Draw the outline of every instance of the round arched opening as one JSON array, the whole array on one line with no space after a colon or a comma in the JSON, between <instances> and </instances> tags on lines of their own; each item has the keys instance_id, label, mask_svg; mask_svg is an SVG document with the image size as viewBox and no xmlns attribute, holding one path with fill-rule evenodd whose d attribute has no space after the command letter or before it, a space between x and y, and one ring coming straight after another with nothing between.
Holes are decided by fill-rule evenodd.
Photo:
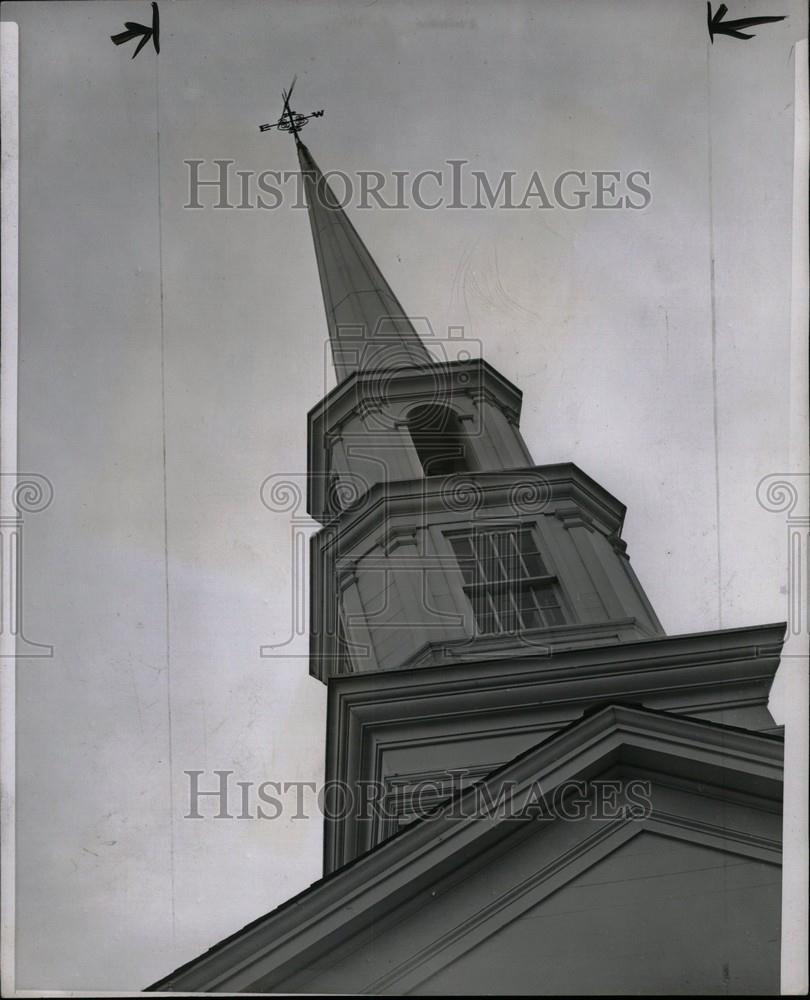
<instances>
[{"instance_id":1,"label":"round arched opening","mask_svg":"<svg viewBox=\"0 0 810 1000\"><path fill-rule=\"evenodd\" d=\"M417 407L409 412L408 419L408 427L425 476L444 475L469 471L472 469L470 446L457 414L451 408L438 404L430 404Z\"/></svg>"}]
</instances>

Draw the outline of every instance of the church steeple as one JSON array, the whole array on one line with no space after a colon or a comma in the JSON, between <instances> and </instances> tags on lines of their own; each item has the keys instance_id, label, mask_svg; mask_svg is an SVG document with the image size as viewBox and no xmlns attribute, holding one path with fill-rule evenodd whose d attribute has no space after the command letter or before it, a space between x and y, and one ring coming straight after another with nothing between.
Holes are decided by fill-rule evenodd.
<instances>
[{"instance_id":1,"label":"church steeple","mask_svg":"<svg viewBox=\"0 0 810 1000\"><path fill-rule=\"evenodd\" d=\"M280 120L260 128L275 128L293 135L301 168L338 384L309 412L307 511L324 526L311 539L310 672L324 682L340 674L403 670L464 659L498 656L520 657L581 644L619 642L661 634L662 629L627 560L620 534L625 508L574 465L536 466L520 432L521 391L481 357L459 327L442 339L420 318L432 350L423 342L299 134L310 117L290 110L289 88Z\"/></svg>"},{"instance_id":2,"label":"church steeple","mask_svg":"<svg viewBox=\"0 0 810 1000\"><path fill-rule=\"evenodd\" d=\"M308 149L296 136L298 155L302 173L335 369L339 382L358 371L386 370L425 366L434 362L387 282Z\"/></svg>"}]
</instances>

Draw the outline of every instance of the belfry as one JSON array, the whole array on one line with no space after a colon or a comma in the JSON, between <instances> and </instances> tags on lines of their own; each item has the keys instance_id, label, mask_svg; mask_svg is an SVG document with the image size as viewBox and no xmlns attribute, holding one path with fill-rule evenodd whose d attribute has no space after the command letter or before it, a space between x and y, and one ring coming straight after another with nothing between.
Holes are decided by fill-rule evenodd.
<instances>
[{"instance_id":1,"label":"belfry","mask_svg":"<svg viewBox=\"0 0 810 1000\"><path fill-rule=\"evenodd\" d=\"M185 992L432 994L777 993L779 989L783 737L768 711L768 695L785 636L783 623L668 637L633 570L622 537L625 506L574 464L536 464L520 432L521 390L488 363L466 352L463 337L439 340L426 322L409 318L305 145L285 94L284 130L294 135L304 182L337 384L309 413L308 511L321 526L311 541L310 674L328 687L323 879L149 988Z\"/></svg>"}]
</instances>

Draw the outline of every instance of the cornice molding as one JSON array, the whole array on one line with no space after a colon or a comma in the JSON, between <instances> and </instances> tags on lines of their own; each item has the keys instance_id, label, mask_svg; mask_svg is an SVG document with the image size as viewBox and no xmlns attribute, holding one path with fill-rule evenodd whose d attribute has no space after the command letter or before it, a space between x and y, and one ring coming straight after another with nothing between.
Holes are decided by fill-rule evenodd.
<instances>
[{"instance_id":1,"label":"cornice molding","mask_svg":"<svg viewBox=\"0 0 810 1000\"><path fill-rule=\"evenodd\" d=\"M620 533L626 511L626 507L572 462L552 465L519 467L507 470L477 471L445 476L435 476L391 483L376 483L352 505L335 516L329 523L329 536L342 546L356 546L381 523L399 515L422 516L433 513L456 512L460 509L455 501L462 489L469 498L471 519L480 519L487 509L506 506L514 510L514 517L561 513L560 519L577 518L608 536Z\"/></svg>"},{"instance_id":2,"label":"cornice molding","mask_svg":"<svg viewBox=\"0 0 810 1000\"><path fill-rule=\"evenodd\" d=\"M391 526L383 535L378 537L374 547L380 547L386 556L400 548L418 545L418 537L421 527Z\"/></svg>"},{"instance_id":3,"label":"cornice molding","mask_svg":"<svg viewBox=\"0 0 810 1000\"><path fill-rule=\"evenodd\" d=\"M509 657L548 657L562 648L586 647L601 643L619 643L640 640L653 636L634 616L591 623L572 622L566 624L522 631L516 634L490 634L471 636L463 639L428 641L397 669L433 666L473 659Z\"/></svg>"},{"instance_id":4,"label":"cornice molding","mask_svg":"<svg viewBox=\"0 0 810 1000\"><path fill-rule=\"evenodd\" d=\"M513 408L519 412L522 400L522 391L481 357L463 361L443 362L422 366L405 367L395 370L386 369L374 371L356 372L336 386L308 412L308 422L311 426L329 414L330 427L338 419L345 419L345 414L352 412L359 401L364 399L369 391L372 398L379 400L379 385L382 378L391 397L405 397L426 388L435 393L437 378L446 380L458 394L473 392L482 387L497 399L502 396L508 398Z\"/></svg>"},{"instance_id":5,"label":"cornice molding","mask_svg":"<svg viewBox=\"0 0 810 1000\"><path fill-rule=\"evenodd\" d=\"M593 705L610 701L633 702L685 716L747 712L763 731L773 725L767 710L768 695L778 664L786 626L780 624L671 637L662 637L584 648L552 649L549 655L514 656L514 651L490 658L339 676L328 680L326 780L341 780L352 786L358 781L383 779L383 754L390 745L402 750L428 743L434 747L487 733L544 738L580 717ZM324 857L326 871L343 864L356 852L355 838L359 833L350 819L325 824Z\"/></svg>"},{"instance_id":6,"label":"cornice molding","mask_svg":"<svg viewBox=\"0 0 810 1000\"><path fill-rule=\"evenodd\" d=\"M556 509L554 513L556 518L560 520L566 530L576 527L585 527L590 531L594 531L593 518L583 512L573 504L568 506L561 506Z\"/></svg>"}]
</instances>

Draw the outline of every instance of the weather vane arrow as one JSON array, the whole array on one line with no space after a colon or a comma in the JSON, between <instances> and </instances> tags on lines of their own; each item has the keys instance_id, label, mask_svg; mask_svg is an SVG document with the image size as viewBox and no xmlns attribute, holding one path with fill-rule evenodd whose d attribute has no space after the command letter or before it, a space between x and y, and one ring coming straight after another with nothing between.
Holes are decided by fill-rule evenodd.
<instances>
[{"instance_id":1,"label":"weather vane arrow","mask_svg":"<svg viewBox=\"0 0 810 1000\"><path fill-rule=\"evenodd\" d=\"M708 13L707 19L710 39L713 43L715 34L723 34L740 39L748 40L756 36L752 34L746 34L741 30L764 24L778 22L785 19L785 16L765 16L742 18L734 20L722 21L729 9L722 2L713 16L711 2L707 3Z\"/></svg>"},{"instance_id":2,"label":"weather vane arrow","mask_svg":"<svg viewBox=\"0 0 810 1000\"><path fill-rule=\"evenodd\" d=\"M113 43L118 46L127 42L137 37L142 36L132 56L133 60L151 38L153 42L156 53L160 53L159 36L159 14L157 2L152 2L152 26L150 27L134 22L125 22L125 31L111 36Z\"/></svg>"},{"instance_id":3,"label":"weather vane arrow","mask_svg":"<svg viewBox=\"0 0 810 1000\"><path fill-rule=\"evenodd\" d=\"M296 80L295 76L288 91L282 91L284 102L283 112L277 121L260 125L259 130L263 132L274 128L292 134L296 142L299 142L298 135L301 129L313 118L321 117L325 114L323 109L306 115L295 112L290 108L289 102Z\"/></svg>"}]
</instances>

